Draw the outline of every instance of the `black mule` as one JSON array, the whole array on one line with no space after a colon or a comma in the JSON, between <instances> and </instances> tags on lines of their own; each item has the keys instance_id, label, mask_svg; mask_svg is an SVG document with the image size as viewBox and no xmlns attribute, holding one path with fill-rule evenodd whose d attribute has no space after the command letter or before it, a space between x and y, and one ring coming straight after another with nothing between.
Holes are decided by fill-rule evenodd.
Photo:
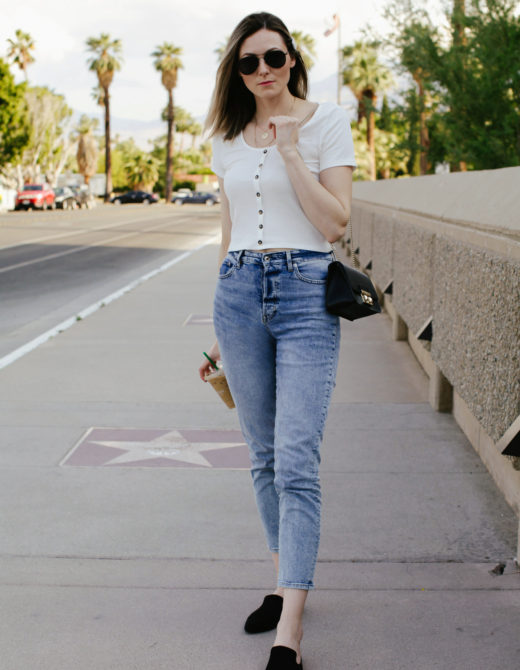
<instances>
[{"instance_id":1,"label":"black mule","mask_svg":"<svg viewBox=\"0 0 520 670\"><path fill-rule=\"evenodd\" d=\"M250 614L245 623L244 628L247 633L252 634L265 632L276 628L280 618L283 606L283 597L275 594L270 594L265 597L261 606L256 610Z\"/></svg>"},{"instance_id":2,"label":"black mule","mask_svg":"<svg viewBox=\"0 0 520 670\"><path fill-rule=\"evenodd\" d=\"M303 670L302 662L297 663L297 654L294 650L284 646L274 646L271 650L269 661L266 670Z\"/></svg>"}]
</instances>

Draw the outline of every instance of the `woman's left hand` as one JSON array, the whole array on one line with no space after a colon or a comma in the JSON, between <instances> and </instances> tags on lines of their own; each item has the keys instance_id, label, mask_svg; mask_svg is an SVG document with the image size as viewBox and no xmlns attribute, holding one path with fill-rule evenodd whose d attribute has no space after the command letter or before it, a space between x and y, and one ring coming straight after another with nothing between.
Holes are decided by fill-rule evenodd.
<instances>
[{"instance_id":1,"label":"woman's left hand","mask_svg":"<svg viewBox=\"0 0 520 670\"><path fill-rule=\"evenodd\" d=\"M280 152L288 151L296 149L296 144L298 140L298 131L299 121L297 118L289 116L277 115L269 118L269 127L273 128L276 145Z\"/></svg>"}]
</instances>

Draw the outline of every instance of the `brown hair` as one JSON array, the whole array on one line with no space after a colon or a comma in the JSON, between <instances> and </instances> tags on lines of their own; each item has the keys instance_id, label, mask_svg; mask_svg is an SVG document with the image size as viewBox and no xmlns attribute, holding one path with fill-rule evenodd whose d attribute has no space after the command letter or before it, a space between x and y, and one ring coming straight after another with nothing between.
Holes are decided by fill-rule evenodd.
<instances>
[{"instance_id":1,"label":"brown hair","mask_svg":"<svg viewBox=\"0 0 520 670\"><path fill-rule=\"evenodd\" d=\"M307 95L307 72L300 53L296 49L288 29L279 18L269 13L263 12L247 15L235 28L228 42L216 75L216 81L211 103L205 125L210 131L210 136L221 132L227 141L236 137L252 119L256 110L254 95L248 90L239 74L238 61L240 48L245 39L260 30L265 29L279 33L285 44L290 57L295 59L296 63L291 69L288 87L293 96L304 99Z\"/></svg>"}]
</instances>

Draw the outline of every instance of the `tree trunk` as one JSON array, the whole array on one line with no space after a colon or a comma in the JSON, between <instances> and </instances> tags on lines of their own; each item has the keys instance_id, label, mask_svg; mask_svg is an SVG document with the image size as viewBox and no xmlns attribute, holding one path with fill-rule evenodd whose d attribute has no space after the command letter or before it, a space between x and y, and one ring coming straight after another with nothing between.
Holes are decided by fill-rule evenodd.
<instances>
[{"instance_id":1,"label":"tree trunk","mask_svg":"<svg viewBox=\"0 0 520 670\"><path fill-rule=\"evenodd\" d=\"M168 122L167 139L166 162L166 176L165 197L167 205L171 202L173 181L173 131L174 117L173 94L173 90L168 88Z\"/></svg>"},{"instance_id":2,"label":"tree trunk","mask_svg":"<svg viewBox=\"0 0 520 670\"><path fill-rule=\"evenodd\" d=\"M464 32L464 26L463 22L465 17L465 0L454 0L453 5L452 21L453 31L453 43L455 46L462 47L466 46L467 41ZM467 171L467 166L466 161L462 160L450 166L451 171L457 172L462 171L462 172ZM465 56L465 52L461 53L462 63L462 70L464 73Z\"/></svg>"},{"instance_id":3,"label":"tree trunk","mask_svg":"<svg viewBox=\"0 0 520 670\"><path fill-rule=\"evenodd\" d=\"M376 97L371 91L370 94L366 96L369 100L366 111L367 117L367 143L369 152L370 164L370 179L374 181L376 180L376 169L375 146L375 111Z\"/></svg>"},{"instance_id":4,"label":"tree trunk","mask_svg":"<svg viewBox=\"0 0 520 670\"><path fill-rule=\"evenodd\" d=\"M419 88L420 130L420 174L425 176L428 172L429 167L428 160L428 151L430 143L428 129L426 124L425 93L421 78L417 77L416 80Z\"/></svg>"},{"instance_id":5,"label":"tree trunk","mask_svg":"<svg viewBox=\"0 0 520 670\"><path fill-rule=\"evenodd\" d=\"M452 21L453 29L453 40L455 45L465 45L466 41L464 33L464 28L463 21L465 17L465 0L454 0L453 7Z\"/></svg>"},{"instance_id":6,"label":"tree trunk","mask_svg":"<svg viewBox=\"0 0 520 670\"><path fill-rule=\"evenodd\" d=\"M111 152L110 137L110 117L109 94L108 86L104 90L105 116L105 165L106 185L104 201L109 202L111 196L112 188Z\"/></svg>"}]
</instances>

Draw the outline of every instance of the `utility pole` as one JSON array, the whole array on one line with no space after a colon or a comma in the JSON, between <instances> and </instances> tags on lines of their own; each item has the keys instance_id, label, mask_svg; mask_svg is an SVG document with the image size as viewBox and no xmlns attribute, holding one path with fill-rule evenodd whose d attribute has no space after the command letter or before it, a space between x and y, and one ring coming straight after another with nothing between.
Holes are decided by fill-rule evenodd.
<instances>
[{"instance_id":1,"label":"utility pole","mask_svg":"<svg viewBox=\"0 0 520 670\"><path fill-rule=\"evenodd\" d=\"M337 30L337 54L338 60L337 83L337 104L340 105L341 101L342 73L341 33L341 29L340 18L338 14L333 14L333 23L332 27L328 29L323 34L327 37Z\"/></svg>"}]
</instances>

